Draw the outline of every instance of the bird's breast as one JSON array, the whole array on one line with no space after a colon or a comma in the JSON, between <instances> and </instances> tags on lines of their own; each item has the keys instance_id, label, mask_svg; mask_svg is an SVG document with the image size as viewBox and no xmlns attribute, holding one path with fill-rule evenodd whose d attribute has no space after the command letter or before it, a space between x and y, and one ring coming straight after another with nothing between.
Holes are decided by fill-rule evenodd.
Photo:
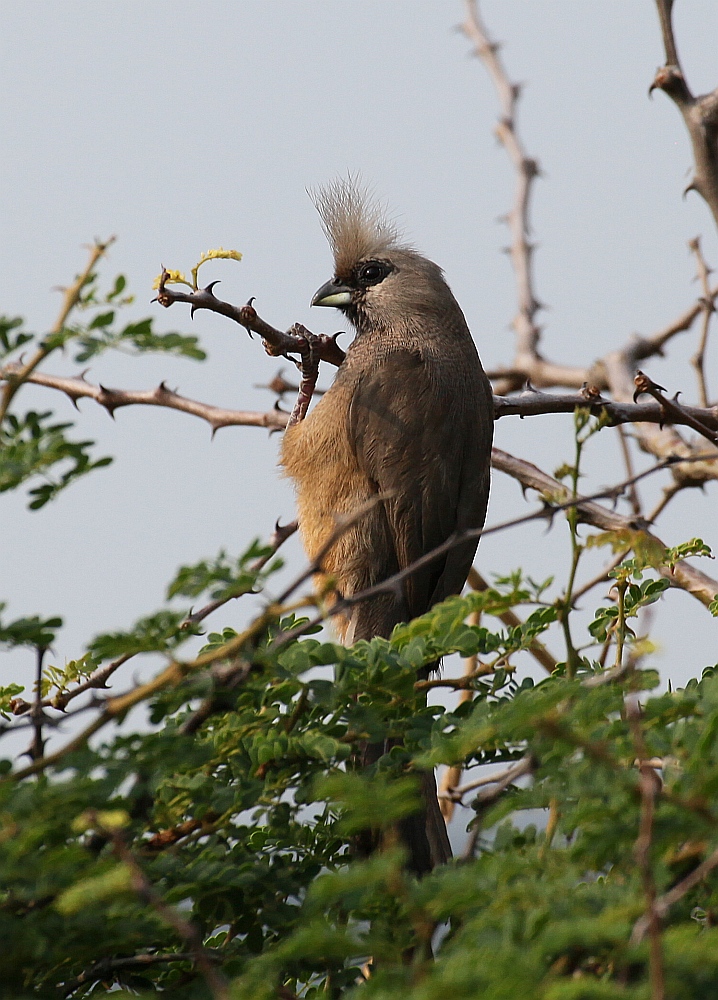
<instances>
[{"instance_id":1,"label":"bird's breast","mask_svg":"<svg viewBox=\"0 0 718 1000\"><path fill-rule=\"evenodd\" d=\"M359 467L348 433L348 413L351 400L351 388L334 383L303 421L287 429L284 435L280 461L286 475L293 480L297 492L298 520L304 546L310 559L314 557L336 529L339 517L355 513L373 494L372 485ZM334 573L347 566L352 554L356 554L357 539L353 530L340 538L325 561L325 570Z\"/></svg>"}]
</instances>

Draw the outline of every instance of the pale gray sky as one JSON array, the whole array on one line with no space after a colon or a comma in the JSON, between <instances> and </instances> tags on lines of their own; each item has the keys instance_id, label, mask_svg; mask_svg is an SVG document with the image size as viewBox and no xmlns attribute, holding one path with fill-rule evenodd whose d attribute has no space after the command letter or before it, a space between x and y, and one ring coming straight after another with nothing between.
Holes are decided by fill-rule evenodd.
<instances>
[{"instance_id":1,"label":"pale gray sky","mask_svg":"<svg viewBox=\"0 0 718 1000\"><path fill-rule=\"evenodd\" d=\"M158 328L198 333L210 356L207 363L105 355L87 376L109 386L146 388L163 379L187 396L231 407L266 409L273 398L252 386L270 379L278 366L242 330L211 315L149 305L160 264L188 270L202 251L220 245L241 250L245 260L207 265L204 276L222 278L219 294L239 303L254 295L260 314L279 327L300 321L318 331L340 329L340 318L308 307L312 292L331 275L330 255L306 188L356 170L389 202L416 245L443 266L488 365L511 361L515 291L498 218L509 206L514 179L492 134L498 106L487 76L455 28L463 13L458 0L216 2L32 1L2 4L2 183L0 187L2 311L26 316L31 330L50 325L60 302L54 287L70 280L86 258L81 244L116 232L119 239L102 271L107 280L124 271L138 300L128 316L156 315ZM701 233L708 262L718 267L718 239L708 211L696 195L681 199L691 161L683 125L666 96L646 93L662 54L654 4L486 0L481 7L514 79L526 82L519 120L528 151L539 158L545 175L535 187L536 287L545 311L544 352L566 362L587 363L638 330L648 334L679 314L697 294L686 240ZM61 614L66 620L53 659L75 658L95 632L124 628L161 605L165 586L177 567L225 549L235 553L293 515L293 494L276 470L277 439L251 428L222 429L213 442L204 423L176 412L135 408L119 411L115 422L88 400L76 415L65 398L30 387L18 399L77 421L77 435L97 440L96 453L116 456L114 465L78 483L38 513L27 512L22 494L1 497L0 599L9 601L9 616ZM656 620L659 670L679 684L716 659L716 622L685 594L671 593ZM479 561L485 575L522 565L536 577L565 574L567 530L557 523L549 535L535 525L483 542ZM694 91L711 89L718 81L718 7L713 0L681 0L675 7L679 46ZM571 454L571 417L500 420L495 442L551 471ZM718 548L715 483L706 493L683 493L661 523L660 534L671 544L699 534ZM692 334L649 370L661 383L693 400L694 380L686 361L696 344ZM591 446L596 456L586 489L621 478L615 443L606 432ZM518 485L496 475L488 523L525 510ZM0 683L30 677L31 655L23 651L0 657ZM249 609L238 606L217 615L211 626L238 625ZM718 387L716 339L709 358L710 386ZM285 551L294 571L303 562L297 544ZM51 359L47 371L72 371L69 360ZM548 642L560 654L559 636Z\"/></svg>"}]
</instances>

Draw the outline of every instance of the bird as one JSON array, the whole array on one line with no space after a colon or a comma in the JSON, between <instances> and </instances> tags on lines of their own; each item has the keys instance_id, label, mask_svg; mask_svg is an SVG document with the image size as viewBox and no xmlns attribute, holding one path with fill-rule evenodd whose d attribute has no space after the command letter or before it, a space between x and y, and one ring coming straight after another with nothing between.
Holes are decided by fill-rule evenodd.
<instances>
[{"instance_id":1,"label":"bird","mask_svg":"<svg viewBox=\"0 0 718 1000\"><path fill-rule=\"evenodd\" d=\"M312 297L312 305L340 309L356 332L330 388L304 417L285 431L280 462L296 489L300 536L309 558L314 561L333 535L338 536L322 559L321 570L341 600L391 577L459 532L483 527L488 502L494 415L492 391L466 320L440 268L407 242L381 202L357 178L337 179L314 193L314 201L333 254L334 274ZM479 542L475 535L404 579L401 587L357 603L338 622L337 629L345 645L379 636L389 638L395 625L413 619L464 587ZM405 820L399 834L410 855L409 866L420 876L452 856L447 833L437 802L434 773L422 777L423 814ZM382 747L366 747L365 764L381 754ZM349 525L341 534L335 529L342 520Z\"/></svg>"}]
</instances>

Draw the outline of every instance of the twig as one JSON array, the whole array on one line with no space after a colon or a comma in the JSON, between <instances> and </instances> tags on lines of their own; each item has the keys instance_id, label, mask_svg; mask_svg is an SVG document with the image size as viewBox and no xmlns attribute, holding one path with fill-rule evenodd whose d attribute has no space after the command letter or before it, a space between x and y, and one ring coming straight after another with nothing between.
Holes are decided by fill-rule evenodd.
<instances>
[{"instance_id":1,"label":"twig","mask_svg":"<svg viewBox=\"0 0 718 1000\"><path fill-rule=\"evenodd\" d=\"M492 466L517 479L522 485L536 490L542 495L567 501L561 506L552 509L557 510L570 504L569 491L567 487L528 462L493 448L492 457ZM616 494L608 490L585 498L578 497L578 509L583 521L605 531L640 530L649 542L666 547L658 537L648 530L647 522L626 517L595 503L595 499ZM712 601L711 592L718 593L718 582L685 562L678 562L671 570L664 566L658 570L671 584L685 590L706 605ZM668 458L634 477L633 482L638 482L646 476L684 460L676 458ZM694 455L696 463L703 461L707 456Z\"/></svg>"},{"instance_id":2,"label":"twig","mask_svg":"<svg viewBox=\"0 0 718 1000\"><path fill-rule=\"evenodd\" d=\"M296 401L289 419L287 427L291 427L303 420L313 396L319 372L319 366L321 358L321 341L313 334L300 324L295 324L290 332L297 338L300 358L296 363L300 372L301 378Z\"/></svg>"},{"instance_id":3,"label":"twig","mask_svg":"<svg viewBox=\"0 0 718 1000\"><path fill-rule=\"evenodd\" d=\"M570 497L568 488L531 464L494 448L492 452L492 465L520 480L522 484L538 490L548 504L541 509L482 529L471 529L456 533L444 543L387 579L354 595L343 598L331 610L331 614L342 613L357 603L383 593L394 591L401 582L413 573L436 560L452 549L468 540L486 536L535 520L553 518L555 514L576 507L582 520L604 530L642 530L646 537L665 548L662 542L645 529L643 521L628 518L595 503L597 499L616 498L630 485L661 469L670 467L677 459L668 459L615 486L587 496ZM663 566L659 571L674 584L686 589L707 606L718 592L718 583L684 563L678 562L671 570Z\"/></svg>"},{"instance_id":4,"label":"twig","mask_svg":"<svg viewBox=\"0 0 718 1000\"><path fill-rule=\"evenodd\" d=\"M689 247L696 257L697 267L697 275L700 282L703 294L702 302L703 312L703 322L698 347L690 362L696 370L699 400L702 407L708 407L708 397L705 373L705 355L712 314L716 311L714 302L711 296L709 281L709 270L702 252L699 237L689 241Z\"/></svg>"},{"instance_id":5,"label":"twig","mask_svg":"<svg viewBox=\"0 0 718 1000\"><path fill-rule=\"evenodd\" d=\"M38 366L58 345L52 345L49 340L62 332L69 316L80 300L82 291L90 278L97 262L106 252L117 237L112 236L104 243L96 242L90 251L90 257L84 270L70 287L64 289L63 302L58 316L48 335L43 340L34 355L24 364L16 368L10 377L6 377L6 384L0 397L0 424L4 420L11 402L18 390L29 378Z\"/></svg>"},{"instance_id":6,"label":"twig","mask_svg":"<svg viewBox=\"0 0 718 1000\"><path fill-rule=\"evenodd\" d=\"M60 692L52 698L45 699L43 704L63 711L69 702L90 689L106 689L107 681L116 671L120 667L136 654L130 653L121 656L103 667L98 668L83 683L68 691Z\"/></svg>"},{"instance_id":7,"label":"twig","mask_svg":"<svg viewBox=\"0 0 718 1000\"><path fill-rule=\"evenodd\" d=\"M615 555L596 576L592 578L574 593L574 603L597 585L609 579L609 574L624 560L631 550L627 548ZM653 525L659 515L682 488L678 483L673 482L664 488L661 498L645 520L647 525Z\"/></svg>"},{"instance_id":8,"label":"twig","mask_svg":"<svg viewBox=\"0 0 718 1000\"><path fill-rule=\"evenodd\" d=\"M682 406L667 412L664 406L648 403L633 403L607 399L602 396L596 387L588 385L577 394L558 394L541 392L532 387L518 395L506 397L494 396L495 419L510 415L525 417L549 413L573 413L577 407L588 409L595 416L606 415L611 425L634 423L679 424L696 428L696 424L718 432L718 406L703 408Z\"/></svg>"}]
</instances>

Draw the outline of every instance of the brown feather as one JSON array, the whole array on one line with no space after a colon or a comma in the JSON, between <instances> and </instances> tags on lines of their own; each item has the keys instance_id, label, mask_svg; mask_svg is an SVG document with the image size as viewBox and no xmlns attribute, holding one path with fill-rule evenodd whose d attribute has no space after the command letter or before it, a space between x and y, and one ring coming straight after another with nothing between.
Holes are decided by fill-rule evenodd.
<instances>
[{"instance_id":1,"label":"brown feather","mask_svg":"<svg viewBox=\"0 0 718 1000\"><path fill-rule=\"evenodd\" d=\"M334 544L326 556L321 570L335 579L337 592L349 596L385 579L447 540L455 531L483 526L488 498L493 419L492 393L463 315L438 266L404 243L382 207L352 180L332 183L315 197L335 258L336 274L352 294L344 309L358 332L332 385L303 421L286 430L281 461L297 488L300 530L310 559L315 557L335 528L337 515L352 514L374 497L381 499ZM338 629L346 642L390 635L395 625L423 613L439 601L462 590L478 544L472 541L451 550L444 557L408 578L401 594L391 593L360 603ZM401 837L410 849L412 866L418 873L451 856L445 826L439 811L432 773L424 776L424 811L405 822ZM377 281L362 282L362 264L383 262ZM386 751L382 746L366 746L367 762Z\"/></svg>"},{"instance_id":2,"label":"brown feather","mask_svg":"<svg viewBox=\"0 0 718 1000\"><path fill-rule=\"evenodd\" d=\"M403 241L397 225L387 216L386 210L373 196L369 189L361 185L357 179L350 177L346 180L337 180L312 193L313 201L320 215L322 225L333 252L336 275L343 276L349 274L356 263L362 259L382 256L392 249L409 248Z\"/></svg>"}]
</instances>

